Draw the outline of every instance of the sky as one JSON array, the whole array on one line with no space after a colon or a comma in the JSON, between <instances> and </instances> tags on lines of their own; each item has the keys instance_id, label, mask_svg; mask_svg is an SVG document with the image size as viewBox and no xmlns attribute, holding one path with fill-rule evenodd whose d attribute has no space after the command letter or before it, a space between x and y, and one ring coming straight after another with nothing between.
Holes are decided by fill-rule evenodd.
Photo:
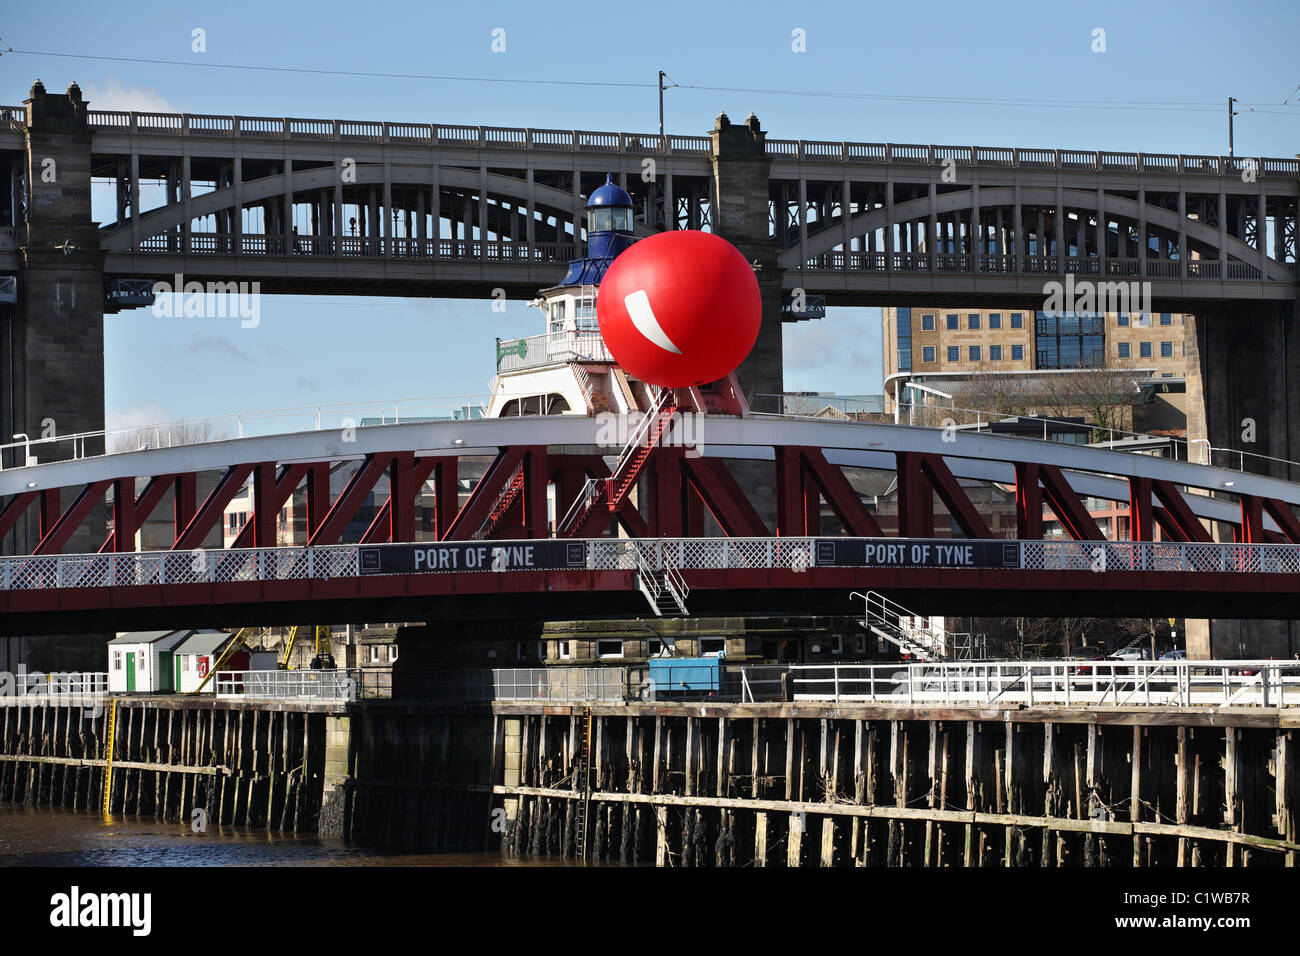
<instances>
[{"instance_id":1,"label":"sky","mask_svg":"<svg viewBox=\"0 0 1300 956\"><path fill-rule=\"evenodd\" d=\"M370 4L325 0L309 5L228 0L217 6L122 2L15 4L0 17L0 101L20 104L37 76L54 92L77 80L93 108L643 132L657 129L657 70L679 85L665 93L665 126L669 133L704 134L722 109L737 121L753 111L772 138L1125 150L1173 153L1227 153L1227 96L1244 103L1234 131L1237 155L1294 156L1300 143L1300 68L1294 67L1300 8L1294 0L1237 4L1183 0L1176 5L1099 0L1090 4L933 2L889 5L838 0L816 4L662 0L656 4L408 3ZM292 407L486 394L495 361L493 339L543 332L542 316L519 301L496 313L484 303L457 300L265 295L254 329L234 319L161 318L139 309L105 317L106 403L110 427ZM824 320L785 327L785 387L855 394L881 391L880 310L833 308ZM579 86L498 81L570 80L609 85ZM194 51L194 30L203 30L204 52ZM357 74L417 74L438 79Z\"/></svg>"}]
</instances>

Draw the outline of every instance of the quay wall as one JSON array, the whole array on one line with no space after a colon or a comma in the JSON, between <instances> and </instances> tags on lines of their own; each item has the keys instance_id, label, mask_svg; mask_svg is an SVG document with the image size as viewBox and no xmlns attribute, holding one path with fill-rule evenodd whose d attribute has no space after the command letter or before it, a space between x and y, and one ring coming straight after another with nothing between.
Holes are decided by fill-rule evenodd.
<instances>
[{"instance_id":1,"label":"quay wall","mask_svg":"<svg viewBox=\"0 0 1300 956\"><path fill-rule=\"evenodd\" d=\"M218 701L168 696L135 696L108 702L0 702L0 800L52 807L102 810L107 773L111 813L193 823L200 808L205 823L308 832L406 852L494 851L521 858L571 858L660 866L1295 866L1300 844L1296 751L1300 714L1277 708L976 708L782 702L748 704L637 702L576 706L522 702L465 704L365 700L345 705ZM109 714L114 718L111 775L107 745Z\"/></svg>"}]
</instances>

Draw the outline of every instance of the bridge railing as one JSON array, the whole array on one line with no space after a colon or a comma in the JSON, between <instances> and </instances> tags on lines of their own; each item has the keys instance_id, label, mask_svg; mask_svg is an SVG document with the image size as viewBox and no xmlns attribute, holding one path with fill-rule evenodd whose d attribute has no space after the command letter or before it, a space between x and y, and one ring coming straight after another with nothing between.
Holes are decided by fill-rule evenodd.
<instances>
[{"instance_id":1,"label":"bridge railing","mask_svg":"<svg viewBox=\"0 0 1300 956\"><path fill-rule=\"evenodd\" d=\"M850 252L834 250L808 256L804 264L806 268L842 272L931 272L951 274L1046 275L1104 276L1132 280L1154 278L1259 281L1265 276L1258 266L1247 262L1198 259L1170 260L1084 256L1026 255L1018 254L916 253ZM1296 263L1269 260L1294 274Z\"/></svg>"},{"instance_id":2,"label":"bridge railing","mask_svg":"<svg viewBox=\"0 0 1300 956\"><path fill-rule=\"evenodd\" d=\"M413 689L421 698L471 702L485 702L499 700L567 702L580 701L621 701L627 699L636 689L631 668L610 666L558 666L537 668L449 668L430 671L412 679L418 684Z\"/></svg>"},{"instance_id":3,"label":"bridge railing","mask_svg":"<svg viewBox=\"0 0 1300 956\"><path fill-rule=\"evenodd\" d=\"M358 699L362 672L358 669L316 670L280 670L219 671L215 679L215 692L218 699L294 700L299 701L349 702Z\"/></svg>"},{"instance_id":4,"label":"bridge railing","mask_svg":"<svg viewBox=\"0 0 1300 956\"><path fill-rule=\"evenodd\" d=\"M514 574L541 571L635 571L639 566L660 570L668 565L683 573L710 570L784 570L802 573L816 567L843 567L863 569L942 568L954 574L967 570L993 570L1110 573L1300 574L1300 545L1157 542L942 540L766 537L620 540L607 538L568 542L582 549L578 564L567 550L562 563L505 567ZM12 556L0 557L0 591L281 581L348 578L365 573L500 574L491 549L525 552L538 542L525 540L266 548L124 553ZM487 549L487 558L478 563L427 561L418 572L382 571L385 549L411 550L464 548ZM362 550L377 562L363 565Z\"/></svg>"},{"instance_id":5,"label":"bridge railing","mask_svg":"<svg viewBox=\"0 0 1300 956\"><path fill-rule=\"evenodd\" d=\"M520 128L325 119L89 110L89 124L94 128L115 132L233 138L459 146L521 150L711 156L711 137L599 131ZM1300 166L1295 158L1222 156L974 146L767 139L767 155L777 158L868 164L942 165L947 161L963 167L1036 168L1159 173L1178 175L1238 175L1252 166L1258 176L1295 178ZM0 107L6 118L24 123L26 114L23 106Z\"/></svg>"},{"instance_id":6,"label":"bridge railing","mask_svg":"<svg viewBox=\"0 0 1300 956\"><path fill-rule=\"evenodd\" d=\"M1017 661L910 664L790 665L793 699L915 704L961 704L987 707L1065 705L1192 707L1300 707L1300 662L1257 660L1225 661L1067 661Z\"/></svg>"}]
</instances>

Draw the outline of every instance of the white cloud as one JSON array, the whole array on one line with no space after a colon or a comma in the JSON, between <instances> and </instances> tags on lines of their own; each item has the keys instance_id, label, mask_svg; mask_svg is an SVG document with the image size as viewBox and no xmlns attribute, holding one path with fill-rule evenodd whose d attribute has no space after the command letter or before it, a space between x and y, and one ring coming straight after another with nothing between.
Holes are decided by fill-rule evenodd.
<instances>
[{"instance_id":1,"label":"white cloud","mask_svg":"<svg viewBox=\"0 0 1300 956\"><path fill-rule=\"evenodd\" d=\"M132 408L121 410L109 410L106 414L106 424L109 431L124 429L134 429L146 425L170 422L173 416L166 408L156 403L146 403Z\"/></svg>"},{"instance_id":2,"label":"white cloud","mask_svg":"<svg viewBox=\"0 0 1300 956\"><path fill-rule=\"evenodd\" d=\"M150 87L124 87L116 77L110 76L102 83L88 82L83 88L83 95L93 109L100 110L173 113L179 113L184 111Z\"/></svg>"}]
</instances>

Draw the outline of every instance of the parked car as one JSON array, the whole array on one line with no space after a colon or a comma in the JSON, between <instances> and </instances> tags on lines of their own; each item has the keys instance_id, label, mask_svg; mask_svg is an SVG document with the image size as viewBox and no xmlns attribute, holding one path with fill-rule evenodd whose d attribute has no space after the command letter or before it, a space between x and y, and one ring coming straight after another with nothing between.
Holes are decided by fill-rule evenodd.
<instances>
[{"instance_id":1,"label":"parked car","mask_svg":"<svg viewBox=\"0 0 1300 956\"><path fill-rule=\"evenodd\" d=\"M1185 660L1187 656L1185 650L1170 650L1161 654L1159 659L1163 661L1174 661Z\"/></svg>"},{"instance_id":2,"label":"parked car","mask_svg":"<svg viewBox=\"0 0 1300 956\"><path fill-rule=\"evenodd\" d=\"M1134 646L1121 649L1109 655L1107 659L1132 661L1147 660L1151 660L1151 653L1148 648Z\"/></svg>"}]
</instances>

